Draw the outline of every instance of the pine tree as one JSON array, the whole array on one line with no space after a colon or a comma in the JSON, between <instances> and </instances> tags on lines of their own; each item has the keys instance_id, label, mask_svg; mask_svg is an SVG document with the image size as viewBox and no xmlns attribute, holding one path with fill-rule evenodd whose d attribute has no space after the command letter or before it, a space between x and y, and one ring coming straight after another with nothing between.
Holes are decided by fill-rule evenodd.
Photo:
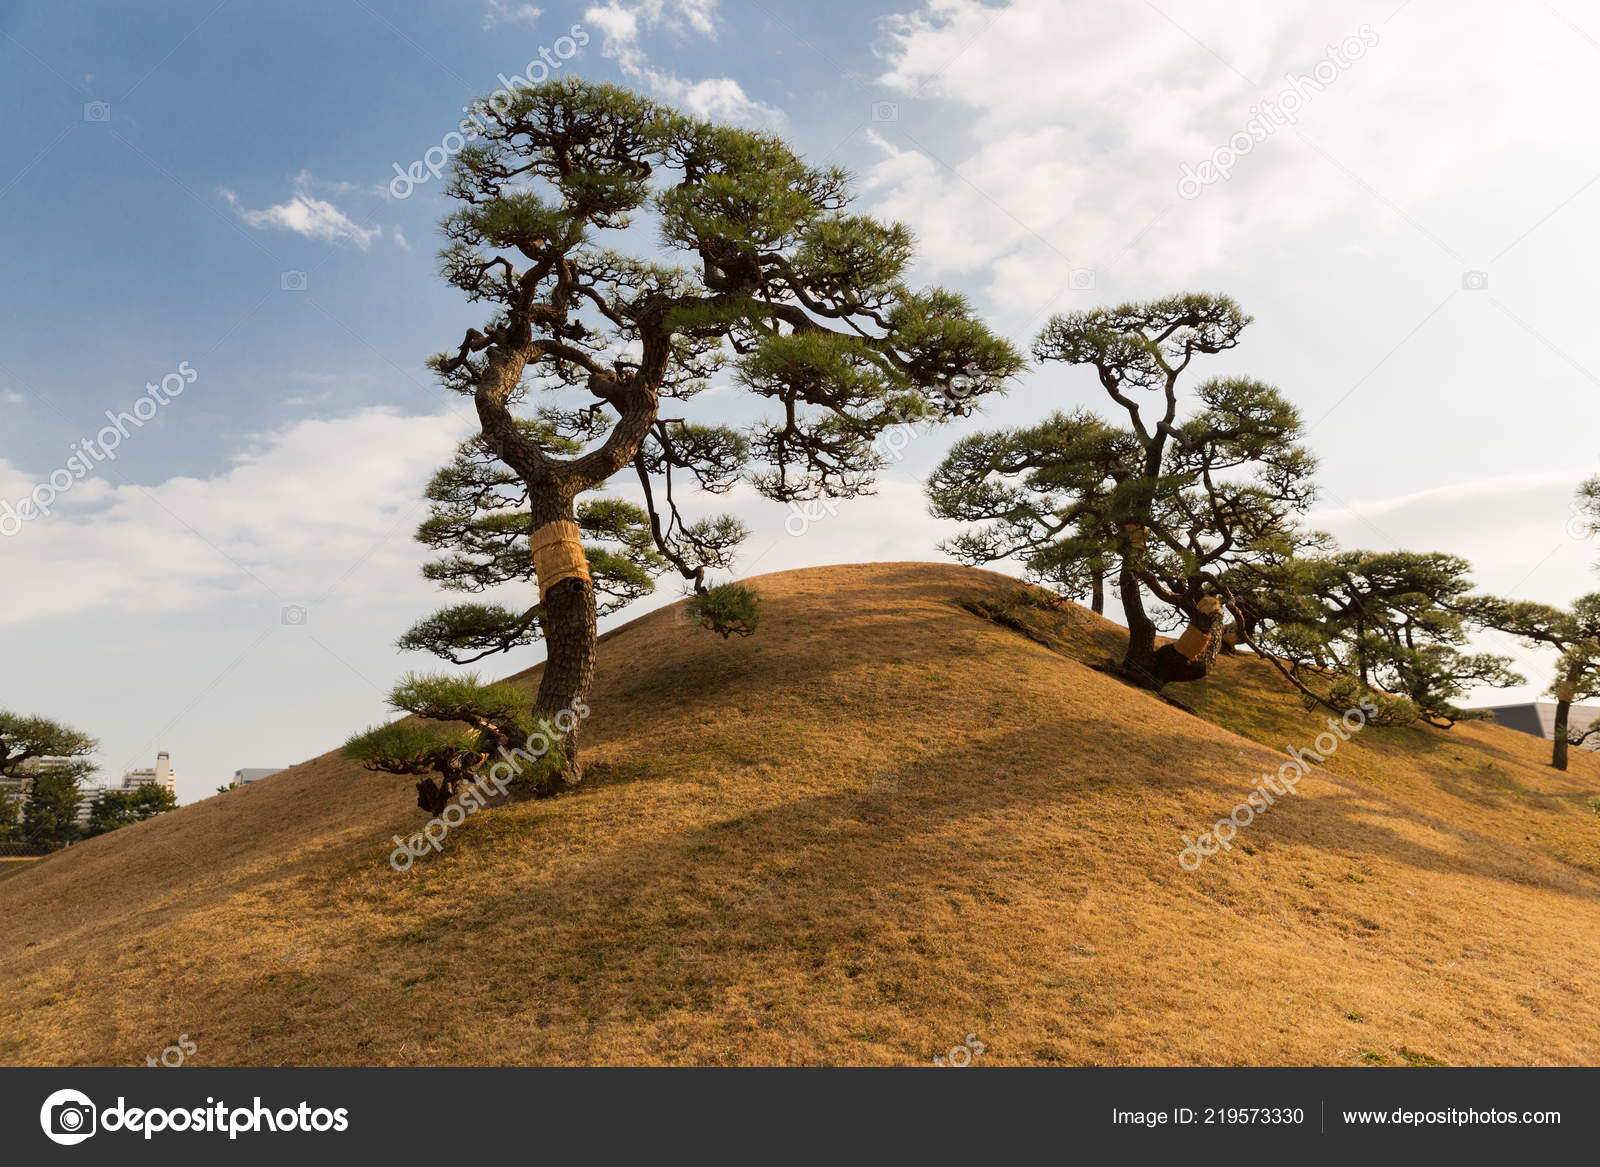
<instances>
[{"instance_id":1,"label":"pine tree","mask_svg":"<svg viewBox=\"0 0 1600 1167\"><path fill-rule=\"evenodd\" d=\"M1249 319L1224 295L1182 295L1055 317L1036 340L1033 354L1042 361L1088 366L1125 418L1113 422L1086 408L1055 414L1033 427L978 434L958 442L930 478L928 491L935 515L981 525L949 540L944 548L964 562L976 564L1017 557L1036 581L1098 598L1107 580L1115 580L1129 632L1122 672L1150 688L1204 675L1220 639L1218 576L1233 565L1288 555L1301 541L1294 519L1311 501L1314 460L1299 443L1302 425L1295 409L1267 384L1241 377L1208 380L1194 389L1195 409L1180 422L1179 382L1194 357L1232 349ZM1204 646L1193 659L1171 646L1156 650L1157 623L1147 610L1146 597L1188 618Z\"/></svg>"},{"instance_id":2,"label":"pine tree","mask_svg":"<svg viewBox=\"0 0 1600 1167\"><path fill-rule=\"evenodd\" d=\"M411 673L394 686L388 697L391 708L414 717L371 728L349 738L342 752L373 770L420 777L416 785L419 809L438 816L452 800L505 765L504 786L538 798L559 792L564 756L562 744L589 710L579 701L550 718L533 717L522 692L506 683L483 684L476 676L424 676Z\"/></svg>"},{"instance_id":3,"label":"pine tree","mask_svg":"<svg viewBox=\"0 0 1600 1167\"><path fill-rule=\"evenodd\" d=\"M28 797L23 809L22 834L26 841L49 845L61 845L75 841L82 833L77 817L82 795L77 776L72 767L51 765L47 763L36 772L29 785Z\"/></svg>"},{"instance_id":4,"label":"pine tree","mask_svg":"<svg viewBox=\"0 0 1600 1167\"><path fill-rule=\"evenodd\" d=\"M1368 718L1374 724L1404 724L1419 719L1441 728L1486 715L1460 708L1454 701L1474 686L1500 687L1522 683L1505 656L1462 652L1480 605L1469 596L1471 583L1467 561L1446 553L1348 551L1294 558L1234 575L1236 603L1255 630L1250 642L1282 670L1313 701L1342 713L1365 700L1379 711Z\"/></svg>"},{"instance_id":5,"label":"pine tree","mask_svg":"<svg viewBox=\"0 0 1600 1167\"><path fill-rule=\"evenodd\" d=\"M175 793L160 786L145 784L130 790L110 790L102 792L92 802L85 834L92 837L136 822L140 822L175 809L178 805Z\"/></svg>"},{"instance_id":6,"label":"pine tree","mask_svg":"<svg viewBox=\"0 0 1600 1167\"><path fill-rule=\"evenodd\" d=\"M27 792L20 828L13 828L12 835L41 844L65 844L80 836L77 820L81 780L96 771L89 757L100 747L97 739L50 719L0 710L0 777L26 786Z\"/></svg>"},{"instance_id":7,"label":"pine tree","mask_svg":"<svg viewBox=\"0 0 1600 1167\"><path fill-rule=\"evenodd\" d=\"M448 192L460 205L444 221L444 277L490 315L432 363L446 387L474 401L484 445L525 487L528 519L547 571L538 613L478 610L419 633L419 643L475 648L522 643L537 619L548 655L534 710L548 716L587 696L593 674L598 606L593 574L571 539L585 497L626 471L638 479L654 550L697 587L737 540L733 524L684 522L674 493L686 480L713 492L741 478L778 502L866 493L883 458L873 439L891 423L965 416L977 397L997 390L1021 365L1017 354L976 319L961 296L938 289L915 292L904 281L915 250L907 228L850 213L850 186L841 170L810 166L778 137L689 118L622 87L558 80L474 105L481 138L458 154ZM740 427L696 423L686 409L728 362L736 385L773 415ZM564 745L572 778L577 772L575 733ZM640 248L641 230L653 230L658 248Z\"/></svg>"},{"instance_id":8,"label":"pine tree","mask_svg":"<svg viewBox=\"0 0 1600 1167\"><path fill-rule=\"evenodd\" d=\"M22 809L22 799L11 789L0 785L0 842L11 841L20 831L20 817Z\"/></svg>"},{"instance_id":9,"label":"pine tree","mask_svg":"<svg viewBox=\"0 0 1600 1167\"><path fill-rule=\"evenodd\" d=\"M1556 700L1551 764L1555 769L1566 770L1570 745L1580 745L1600 732L1600 719L1584 730L1574 732L1570 726L1570 708L1575 702L1600 697L1600 592L1580 596L1567 610L1532 601L1510 601L1478 596L1467 607L1475 621L1510 634L1531 645L1554 648L1559 653L1555 673L1547 694Z\"/></svg>"}]
</instances>

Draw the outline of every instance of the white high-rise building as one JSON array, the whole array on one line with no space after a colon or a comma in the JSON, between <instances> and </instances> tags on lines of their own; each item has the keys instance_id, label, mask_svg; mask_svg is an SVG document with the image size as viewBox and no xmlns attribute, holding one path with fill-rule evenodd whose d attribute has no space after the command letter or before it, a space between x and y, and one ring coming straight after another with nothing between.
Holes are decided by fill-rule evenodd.
<instances>
[{"instance_id":1,"label":"white high-rise building","mask_svg":"<svg viewBox=\"0 0 1600 1167\"><path fill-rule=\"evenodd\" d=\"M165 751L160 751L157 756L155 768L124 771L120 789L130 790L147 785L155 785L175 794L176 774L170 764L169 754Z\"/></svg>"},{"instance_id":2,"label":"white high-rise building","mask_svg":"<svg viewBox=\"0 0 1600 1167\"><path fill-rule=\"evenodd\" d=\"M80 784L80 799L77 817L80 824L87 825L93 803L101 794L113 791L131 791L147 785L157 786L175 794L176 772L171 768L169 753L163 751L158 754L155 767L124 771L120 784L114 785L106 783Z\"/></svg>"}]
</instances>

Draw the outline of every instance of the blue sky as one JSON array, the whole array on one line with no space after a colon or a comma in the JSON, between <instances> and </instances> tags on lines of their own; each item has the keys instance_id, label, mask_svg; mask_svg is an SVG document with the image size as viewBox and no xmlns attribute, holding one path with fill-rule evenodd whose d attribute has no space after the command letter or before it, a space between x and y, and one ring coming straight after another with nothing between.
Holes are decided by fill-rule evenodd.
<instances>
[{"instance_id":1,"label":"blue sky","mask_svg":"<svg viewBox=\"0 0 1600 1167\"><path fill-rule=\"evenodd\" d=\"M433 272L439 182L393 199L388 180L441 142L466 105L579 27L586 42L561 68L637 86L702 114L779 129L809 156L851 168L867 209L908 221L923 241L922 277L963 288L1000 329L1024 343L1052 311L1194 287L1229 291L1257 317L1242 346L1206 372L1246 372L1279 385L1305 411L1324 470L1317 522L1351 546L1435 548L1469 556L1485 588L1559 602L1600 586L1590 566L1597 547L1568 533L1567 498L1596 462L1600 337L1593 328L1600 193L1600 18L1570 0L1520 8L1436 0L1349 5L931 0L794 6L662 0L555 3L204 2L0 6L0 348L0 500L17 500L182 362L196 377L41 517L0 542L7 661L0 705L49 714L101 735L110 773L171 750L186 801L209 792L236 768L304 761L383 713L381 691L402 671L434 662L394 651L393 639L440 599L417 574L421 484L471 422L430 380L422 361L480 320ZM785 535L783 508L738 494L733 506L755 529L740 572L879 558L935 558L944 528L926 515L918 484L957 430L917 439L874 497L850 502L799 539ZM1050 409L1097 401L1095 386L1076 374L1038 370L974 426L1021 422ZM1228 176L1184 197L1177 183L1290 90L1303 77L1296 116L1235 153ZM537 661L531 651L485 667L505 673Z\"/></svg>"},{"instance_id":2,"label":"blue sky","mask_svg":"<svg viewBox=\"0 0 1600 1167\"><path fill-rule=\"evenodd\" d=\"M443 209L435 180L402 203L384 197L394 162L409 166L454 127L462 105L514 74L585 16L582 6L518 20L477 4L252 3L194 3L9 7L0 23L4 68L0 155L23 172L3 198L8 269L34 277L9 282L0 295L6 321L7 378L34 386L61 406L7 414L8 451L70 442L107 407L103 400L165 372L181 357L206 364L204 401L187 403L182 422L155 426L117 460L130 482L156 483L174 471L208 474L226 465L247 435L282 422L286 399L332 393L339 410L384 402L412 412L439 404L421 360L475 319L432 271L434 222ZM833 147L827 133L848 120L840 105L866 113L866 99L842 100L838 77L823 56L797 47L776 23L738 21L719 34L716 50L778 80L762 96L798 111L786 124L811 151ZM297 192L336 204L358 230L382 232L372 240L311 238L248 227L220 191L231 191L246 210L281 205ZM871 70L871 13L853 10L861 34L829 49L850 68ZM596 33L570 66L587 76L620 78ZM703 51L691 30L661 30L662 68ZM305 297L281 296L281 271L309 272ZM81 110L95 100L110 105L109 121L87 122ZM788 18L801 36L819 35L816 18Z\"/></svg>"}]
</instances>

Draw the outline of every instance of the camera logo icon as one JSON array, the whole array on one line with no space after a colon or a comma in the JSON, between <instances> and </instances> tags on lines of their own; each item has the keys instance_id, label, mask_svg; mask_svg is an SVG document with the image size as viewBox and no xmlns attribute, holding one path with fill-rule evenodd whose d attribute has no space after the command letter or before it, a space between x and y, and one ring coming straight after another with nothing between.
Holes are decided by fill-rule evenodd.
<instances>
[{"instance_id":1,"label":"camera logo icon","mask_svg":"<svg viewBox=\"0 0 1600 1167\"><path fill-rule=\"evenodd\" d=\"M1068 281L1069 289L1073 291L1093 291L1096 286L1096 271L1091 268L1073 268L1069 270Z\"/></svg>"},{"instance_id":2,"label":"camera logo icon","mask_svg":"<svg viewBox=\"0 0 1600 1167\"><path fill-rule=\"evenodd\" d=\"M280 289L287 292L301 292L307 290L307 273L303 271L291 270L282 272L280 278Z\"/></svg>"},{"instance_id":3,"label":"camera logo icon","mask_svg":"<svg viewBox=\"0 0 1600 1167\"><path fill-rule=\"evenodd\" d=\"M76 1090L64 1089L50 1094L41 1108L40 1121L45 1135L59 1145L77 1145L97 1133L97 1111L94 1103L84 1094Z\"/></svg>"},{"instance_id":4,"label":"camera logo icon","mask_svg":"<svg viewBox=\"0 0 1600 1167\"><path fill-rule=\"evenodd\" d=\"M83 105L83 120L87 122L109 122L111 115L111 107L108 103L101 101L92 101Z\"/></svg>"},{"instance_id":5,"label":"camera logo icon","mask_svg":"<svg viewBox=\"0 0 1600 1167\"><path fill-rule=\"evenodd\" d=\"M1489 275L1486 271L1478 270L1471 270L1463 272L1461 288L1470 291L1480 291L1487 290L1489 283Z\"/></svg>"},{"instance_id":6,"label":"camera logo icon","mask_svg":"<svg viewBox=\"0 0 1600 1167\"><path fill-rule=\"evenodd\" d=\"M280 611L281 625L292 627L301 627L306 625L308 621L308 611L304 606L296 604L289 604L282 607Z\"/></svg>"},{"instance_id":7,"label":"camera logo icon","mask_svg":"<svg viewBox=\"0 0 1600 1167\"><path fill-rule=\"evenodd\" d=\"M881 101L873 104L871 108L871 121L876 122L894 122L899 120L899 105L893 102Z\"/></svg>"}]
</instances>

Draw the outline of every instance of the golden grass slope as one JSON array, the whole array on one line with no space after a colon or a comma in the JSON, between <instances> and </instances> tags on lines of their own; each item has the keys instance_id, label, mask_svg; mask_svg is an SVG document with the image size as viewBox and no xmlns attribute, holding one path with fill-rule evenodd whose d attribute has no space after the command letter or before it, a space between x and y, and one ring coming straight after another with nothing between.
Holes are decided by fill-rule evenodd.
<instances>
[{"instance_id":1,"label":"golden grass slope","mask_svg":"<svg viewBox=\"0 0 1600 1167\"><path fill-rule=\"evenodd\" d=\"M0 879L0 966L8 1003L0 1018L0 1062L137 1064L187 1033L196 1064L927 1063L973 1033L985 1044L979 1064L1600 1063L1600 759L1580 751L1566 775L1550 770L1541 741L1493 726L1364 731L1195 874L1179 869L1180 833L1197 834L1324 727L1255 659L1224 659L1214 680L1171 689L1204 720L1089 667L1116 651L1119 629L1078 607L1016 609L1028 635L974 615L959 602L1008 604L1021 590L1013 579L943 564L872 564L762 576L764 625L754 638L724 642L664 608L604 637L586 741L594 772L576 794L482 811L404 876L389 868L390 836L420 828L409 783L329 756L72 849Z\"/></svg>"}]
</instances>

